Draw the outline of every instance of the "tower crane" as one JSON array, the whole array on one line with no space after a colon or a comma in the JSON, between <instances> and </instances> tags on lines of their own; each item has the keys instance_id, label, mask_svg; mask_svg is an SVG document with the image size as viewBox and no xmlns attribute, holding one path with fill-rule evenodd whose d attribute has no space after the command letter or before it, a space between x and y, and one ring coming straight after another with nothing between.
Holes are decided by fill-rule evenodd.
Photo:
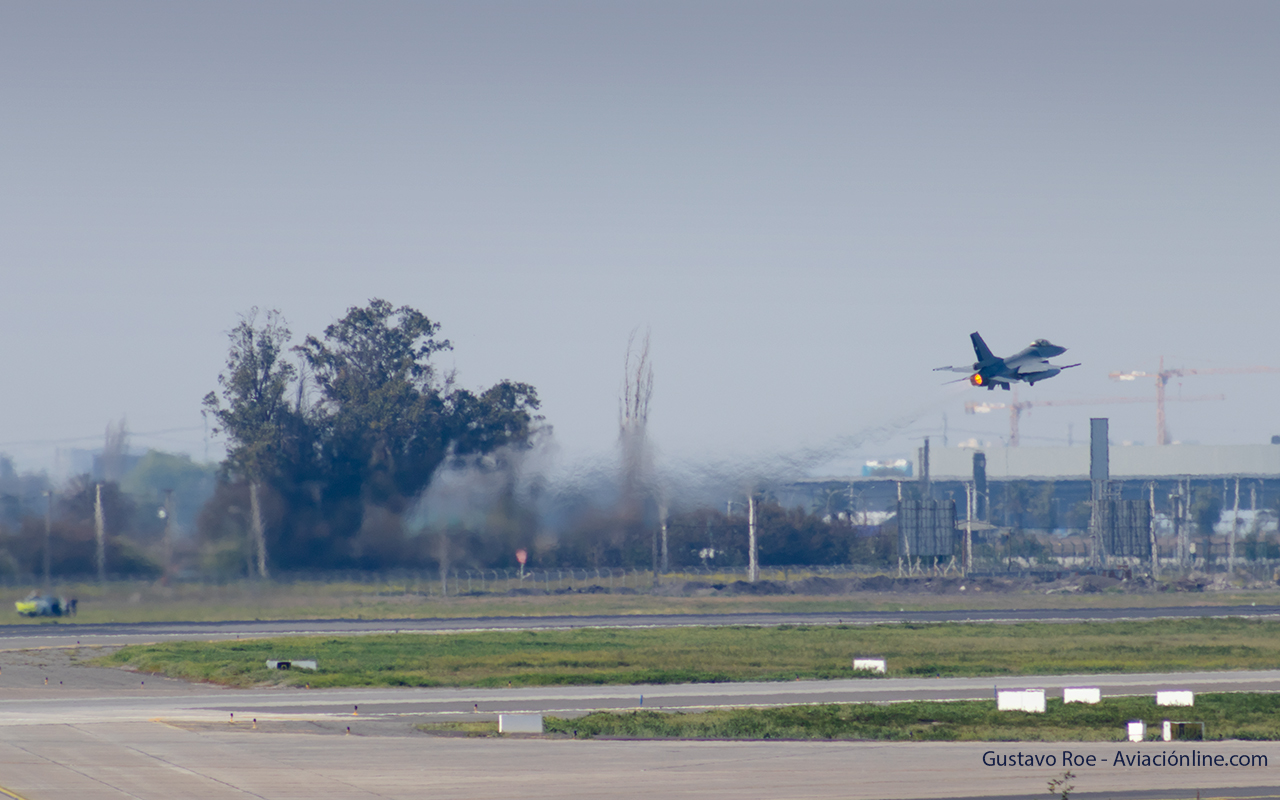
<instances>
[{"instance_id":1,"label":"tower crane","mask_svg":"<svg viewBox=\"0 0 1280 800\"><path fill-rule=\"evenodd\" d=\"M1159 370L1154 373L1144 371L1114 372L1108 374L1112 379L1122 381L1132 381L1144 377L1154 377L1156 381L1157 445L1165 445L1170 443L1165 413L1166 387L1170 378L1190 375L1261 373L1280 373L1280 368L1264 366L1195 369L1183 368L1164 369L1162 356L1159 362Z\"/></svg>"},{"instance_id":2,"label":"tower crane","mask_svg":"<svg viewBox=\"0 0 1280 800\"><path fill-rule=\"evenodd\" d=\"M965 405L966 414L988 413L994 410L1009 409L1010 415L1010 428L1009 447L1019 447L1019 423L1022 412L1036 406L1061 406L1148 403L1153 402L1152 398L1119 397L1083 399L1019 401L1015 390L1011 403L996 403L968 401ZM1225 395L1207 395L1195 397L1175 398L1179 401L1186 402L1224 400Z\"/></svg>"}]
</instances>

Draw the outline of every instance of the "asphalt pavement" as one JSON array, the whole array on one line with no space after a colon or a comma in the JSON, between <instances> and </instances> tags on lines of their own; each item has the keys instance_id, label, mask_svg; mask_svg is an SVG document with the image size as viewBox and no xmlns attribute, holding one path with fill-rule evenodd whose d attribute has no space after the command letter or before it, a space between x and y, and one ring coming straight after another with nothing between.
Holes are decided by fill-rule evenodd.
<instances>
[{"instance_id":1,"label":"asphalt pavement","mask_svg":"<svg viewBox=\"0 0 1280 800\"><path fill-rule=\"evenodd\" d=\"M1052 696L1068 686L1099 686L1104 696L1154 693L1158 688L1209 691L1280 691L1280 671L1124 675L1076 675L999 679L862 678L833 681L484 689L226 689L74 664L66 646L176 640L321 634L701 625L858 624L959 621L987 622L1107 620L1229 616L1280 617L1278 607L1245 606L1162 609L966 611L826 614L653 615L618 617L534 617L432 620L357 620L109 625L17 625L0 627L0 789L25 800L51 800L71 796L108 799L289 797L470 798L722 797L749 800L784 797L903 800L1045 796L1048 781L1065 770L1044 760L1068 750L1095 755L1095 766L1074 768L1077 800L1236 797L1280 797L1280 742L1191 742L1200 755L1249 755L1252 766L1146 769L1114 765L1115 755L1170 749L1161 743L949 743L578 741L567 739L475 739L428 736L413 729L415 722L493 719L502 712L537 712L573 716L601 709L697 710L717 707L991 697L996 688L1044 688ZM1036 766L1005 770L983 763L986 751L1041 755Z\"/></svg>"},{"instance_id":2,"label":"asphalt pavement","mask_svg":"<svg viewBox=\"0 0 1280 800\"><path fill-rule=\"evenodd\" d=\"M155 721L0 727L0 786L24 800L76 797L90 800L199 798L205 800L260 798L414 800L464 798L580 799L615 798L732 798L736 800L909 800L967 797L1045 798L1048 780L1061 775L1065 749L1075 758L1093 756L1092 765L1073 767L1074 798L1190 798L1274 796L1277 782L1274 766L1192 766L1158 769L1116 765L1116 755L1166 750L1210 756L1280 759L1280 748L1269 742L1212 742L1172 748L1151 743L942 743L655 741L437 737L411 733L384 737L316 728L313 732L274 732L242 723L196 727ZM1038 765L1009 769L984 764L987 751L1040 759Z\"/></svg>"},{"instance_id":3,"label":"asphalt pavement","mask_svg":"<svg viewBox=\"0 0 1280 800\"><path fill-rule=\"evenodd\" d=\"M410 716L433 721L494 720L499 713L533 712L572 717L598 710L652 709L693 711L713 708L863 702L882 703L909 700L955 700L992 698L996 688L1044 688L1049 696L1060 695L1063 687L1100 687L1103 696L1150 695L1159 690L1190 690L1194 692L1280 691L1280 671L1035 676L1012 678L860 678L843 680L693 684L487 688L226 689L171 681L118 670L72 666L53 673L57 679L45 684L39 667L5 665L0 672L0 726L143 721L156 718L198 721L227 721L232 715L242 719L298 720L360 717L364 721Z\"/></svg>"},{"instance_id":4,"label":"asphalt pavement","mask_svg":"<svg viewBox=\"0 0 1280 800\"><path fill-rule=\"evenodd\" d=\"M355 620L306 620L81 624L71 620L50 620L41 624L0 625L0 649L131 644L188 640L218 640L306 635L347 635L401 632L440 633L469 631L718 626L731 625L771 626L778 625L865 625L916 622L1010 623L1032 621L1047 623L1229 617L1267 618L1280 619L1280 606L1243 605L1235 606L1195 606L1094 609L933 610L927 611L871 611L823 613L772 613L585 616L536 616Z\"/></svg>"}]
</instances>

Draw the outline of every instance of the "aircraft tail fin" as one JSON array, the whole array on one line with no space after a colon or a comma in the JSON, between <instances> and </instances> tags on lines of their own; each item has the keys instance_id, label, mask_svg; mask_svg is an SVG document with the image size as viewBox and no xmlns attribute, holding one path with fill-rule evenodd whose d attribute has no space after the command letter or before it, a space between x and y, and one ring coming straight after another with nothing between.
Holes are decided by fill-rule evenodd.
<instances>
[{"instance_id":1,"label":"aircraft tail fin","mask_svg":"<svg viewBox=\"0 0 1280 800\"><path fill-rule=\"evenodd\" d=\"M971 339L978 362L984 364L998 360L990 350L978 332L974 331L971 335Z\"/></svg>"}]
</instances>

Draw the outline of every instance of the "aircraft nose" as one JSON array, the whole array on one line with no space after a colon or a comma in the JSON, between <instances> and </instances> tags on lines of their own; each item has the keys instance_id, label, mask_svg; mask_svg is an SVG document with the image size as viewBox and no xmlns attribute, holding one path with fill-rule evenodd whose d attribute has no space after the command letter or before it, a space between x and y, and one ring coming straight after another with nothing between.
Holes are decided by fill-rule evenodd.
<instances>
[{"instance_id":1,"label":"aircraft nose","mask_svg":"<svg viewBox=\"0 0 1280 800\"><path fill-rule=\"evenodd\" d=\"M1044 349L1046 357L1053 357L1065 353L1067 348L1060 346L1049 344Z\"/></svg>"}]
</instances>

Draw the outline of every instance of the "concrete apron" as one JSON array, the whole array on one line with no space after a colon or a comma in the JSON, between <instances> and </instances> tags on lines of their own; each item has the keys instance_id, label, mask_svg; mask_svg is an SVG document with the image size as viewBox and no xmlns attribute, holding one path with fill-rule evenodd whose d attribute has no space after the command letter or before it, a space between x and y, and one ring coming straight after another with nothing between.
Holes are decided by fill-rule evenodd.
<instances>
[{"instance_id":1,"label":"concrete apron","mask_svg":"<svg viewBox=\"0 0 1280 800\"><path fill-rule=\"evenodd\" d=\"M720 797L747 800L788 797L883 800L977 796L1044 796L1048 780L1063 773L1062 751L1095 756L1095 766L1073 766L1075 793L1210 789L1276 785L1280 743L932 743L576 741L565 739L444 738L394 730L380 735L345 734L345 725L304 733L252 728L247 719L234 725L172 725L158 721L0 727L0 786L26 800L65 798L243 798L250 795L274 798L479 798ZM1240 768L1206 766L1164 767L1113 766L1115 752L1151 754L1175 750L1180 754L1265 755L1272 766ZM986 750L1002 755L1055 756L1056 765L997 767L982 764Z\"/></svg>"}]
</instances>

